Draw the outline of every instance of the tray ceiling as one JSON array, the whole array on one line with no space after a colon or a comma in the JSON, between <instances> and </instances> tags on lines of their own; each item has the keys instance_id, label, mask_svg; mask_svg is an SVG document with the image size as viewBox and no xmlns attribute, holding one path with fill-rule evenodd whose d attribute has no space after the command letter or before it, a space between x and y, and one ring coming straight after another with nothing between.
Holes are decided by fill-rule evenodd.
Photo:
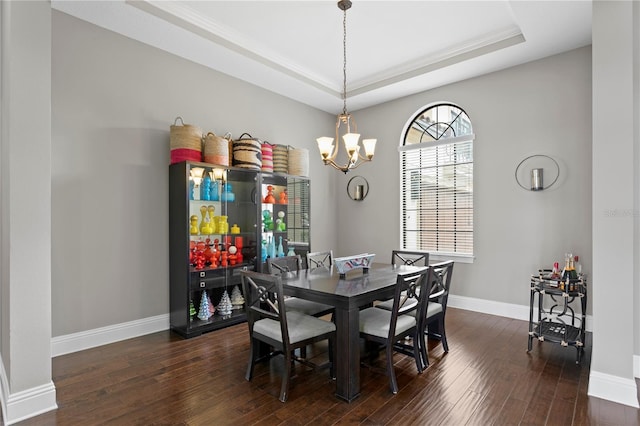
<instances>
[{"instance_id":1,"label":"tray ceiling","mask_svg":"<svg viewBox=\"0 0 640 426\"><path fill-rule=\"evenodd\" d=\"M347 13L347 85L349 110L353 111L446 84L484 74L591 44L591 1L391 1L355 0ZM53 8L97 25L328 112L336 113L342 110L342 12L333 1L151 1L147 0L77 1L51 0Z\"/></svg>"}]
</instances>

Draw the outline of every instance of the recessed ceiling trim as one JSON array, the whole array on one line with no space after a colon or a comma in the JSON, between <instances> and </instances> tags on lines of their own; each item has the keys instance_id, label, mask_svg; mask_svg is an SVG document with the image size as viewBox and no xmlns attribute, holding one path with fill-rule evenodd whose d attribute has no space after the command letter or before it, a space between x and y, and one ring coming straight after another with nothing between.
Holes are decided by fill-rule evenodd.
<instances>
[{"instance_id":1,"label":"recessed ceiling trim","mask_svg":"<svg viewBox=\"0 0 640 426\"><path fill-rule=\"evenodd\" d=\"M301 69L290 61L278 55L264 46L257 46L255 41L242 36L237 32L206 18L187 6L171 1L131 0L125 0L126 3L191 32L278 71L338 98L342 97L341 90L332 88L330 83L317 76Z\"/></svg>"},{"instance_id":2,"label":"recessed ceiling trim","mask_svg":"<svg viewBox=\"0 0 640 426\"><path fill-rule=\"evenodd\" d=\"M302 69L291 61L272 51L268 48L230 28L204 16L188 6L174 1L140 0L124 0L128 4L231 50L248 58L322 91L338 99L342 99L342 91L317 75ZM350 82L349 96L359 95L445 67L524 42L524 37L518 28L510 28L505 30L497 31L479 39L453 48L437 56L431 55L418 61L400 65L373 75L363 81Z\"/></svg>"},{"instance_id":3,"label":"recessed ceiling trim","mask_svg":"<svg viewBox=\"0 0 640 426\"><path fill-rule=\"evenodd\" d=\"M364 84L352 84L355 88L347 93L354 96L366 93L393 84L406 80L440 69L497 51L509 47L522 43L526 41L522 33L518 31L516 34L511 33L497 41L493 41L489 43L476 43L475 47L471 48L457 49L457 53L450 53L443 55L439 58L429 58L427 62L417 66L414 65L407 70L388 77L382 77L380 73L375 81Z\"/></svg>"}]
</instances>

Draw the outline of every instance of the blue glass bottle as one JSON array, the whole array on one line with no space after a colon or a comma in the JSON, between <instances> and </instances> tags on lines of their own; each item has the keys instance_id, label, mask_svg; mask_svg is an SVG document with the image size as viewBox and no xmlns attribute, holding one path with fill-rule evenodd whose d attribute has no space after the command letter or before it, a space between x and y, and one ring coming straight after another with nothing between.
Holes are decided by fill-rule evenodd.
<instances>
[{"instance_id":1,"label":"blue glass bottle","mask_svg":"<svg viewBox=\"0 0 640 426\"><path fill-rule=\"evenodd\" d=\"M221 195L221 201L225 201L232 202L235 200L235 195L232 191L232 185L229 183L225 183L223 191Z\"/></svg>"},{"instance_id":2,"label":"blue glass bottle","mask_svg":"<svg viewBox=\"0 0 640 426\"><path fill-rule=\"evenodd\" d=\"M267 244L265 240L262 240L261 247L261 259L263 263L266 262L267 257L268 255Z\"/></svg>"},{"instance_id":3,"label":"blue glass bottle","mask_svg":"<svg viewBox=\"0 0 640 426\"><path fill-rule=\"evenodd\" d=\"M269 257L274 258L276 257L276 246L275 242L271 236L268 237L268 242L267 246L268 254Z\"/></svg>"},{"instance_id":4,"label":"blue glass bottle","mask_svg":"<svg viewBox=\"0 0 640 426\"><path fill-rule=\"evenodd\" d=\"M200 187L201 193L201 200L205 200L207 201L211 200L211 185L212 181L210 176L209 173L205 173L205 175L203 179Z\"/></svg>"},{"instance_id":5,"label":"blue glass bottle","mask_svg":"<svg viewBox=\"0 0 640 426\"><path fill-rule=\"evenodd\" d=\"M284 257L285 255L283 247L282 236L279 237L279 242L277 248L277 257Z\"/></svg>"},{"instance_id":6,"label":"blue glass bottle","mask_svg":"<svg viewBox=\"0 0 640 426\"><path fill-rule=\"evenodd\" d=\"M220 200L219 189L219 183L217 180L213 180L211 184L211 192L210 190L211 197L211 201L218 201Z\"/></svg>"}]
</instances>

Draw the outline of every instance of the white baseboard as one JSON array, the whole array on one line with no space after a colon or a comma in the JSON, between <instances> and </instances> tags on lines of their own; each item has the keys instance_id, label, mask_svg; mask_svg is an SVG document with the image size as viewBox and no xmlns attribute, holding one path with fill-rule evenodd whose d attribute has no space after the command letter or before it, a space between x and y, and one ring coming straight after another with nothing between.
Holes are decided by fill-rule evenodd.
<instances>
[{"instance_id":1,"label":"white baseboard","mask_svg":"<svg viewBox=\"0 0 640 426\"><path fill-rule=\"evenodd\" d=\"M51 380L49 383L22 391L17 393L9 394L5 401L3 397L3 419L6 425L11 425L46 412L57 409L55 385Z\"/></svg>"},{"instance_id":2,"label":"white baseboard","mask_svg":"<svg viewBox=\"0 0 640 426\"><path fill-rule=\"evenodd\" d=\"M9 393L9 389L7 377L6 372L2 358L2 354L0 352L0 399L2 411L2 417L3 423L1 424L6 424L7 419L5 414L7 411L6 403Z\"/></svg>"},{"instance_id":3,"label":"white baseboard","mask_svg":"<svg viewBox=\"0 0 640 426\"><path fill-rule=\"evenodd\" d=\"M52 338L52 356L58 356L107 344L159 331L166 330L170 327L169 314L165 314L156 316L72 334ZM527 306L461 296L450 294L448 302L449 306L456 308L528 321L529 317L529 307ZM586 319L586 331L592 331L592 318L589 314ZM640 372L640 357L638 363Z\"/></svg>"},{"instance_id":4,"label":"white baseboard","mask_svg":"<svg viewBox=\"0 0 640 426\"><path fill-rule=\"evenodd\" d=\"M140 336L160 331L167 330L170 326L169 314L164 314L156 316L128 322L72 334L60 336L52 338L52 355L53 357L83 350Z\"/></svg>"},{"instance_id":5,"label":"white baseboard","mask_svg":"<svg viewBox=\"0 0 640 426\"><path fill-rule=\"evenodd\" d=\"M0 354L0 398L2 406L2 420L4 425L11 425L31 417L53 410L57 408L55 385L50 381L49 383L12 394L10 392L4 363Z\"/></svg>"},{"instance_id":6,"label":"white baseboard","mask_svg":"<svg viewBox=\"0 0 640 426\"><path fill-rule=\"evenodd\" d=\"M640 356L638 355L634 355L633 364L634 377L639 378L640 378Z\"/></svg>"},{"instance_id":7,"label":"white baseboard","mask_svg":"<svg viewBox=\"0 0 640 426\"><path fill-rule=\"evenodd\" d=\"M638 403L636 383L634 379L627 379L598 372L591 370L589 380L588 395L630 406L636 408L640 408Z\"/></svg>"},{"instance_id":8,"label":"white baseboard","mask_svg":"<svg viewBox=\"0 0 640 426\"><path fill-rule=\"evenodd\" d=\"M500 316L527 321L529 321L529 314L530 310L528 304L527 306L474 298L450 294L448 301L448 306L456 308ZM585 327L587 331L592 331L593 321L593 317L587 314Z\"/></svg>"}]
</instances>

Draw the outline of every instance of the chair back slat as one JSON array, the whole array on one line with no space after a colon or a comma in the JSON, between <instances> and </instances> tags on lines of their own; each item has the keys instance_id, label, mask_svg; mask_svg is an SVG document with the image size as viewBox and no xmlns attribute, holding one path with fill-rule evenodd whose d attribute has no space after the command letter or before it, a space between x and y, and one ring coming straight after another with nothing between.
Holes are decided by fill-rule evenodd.
<instances>
[{"instance_id":1,"label":"chair back slat","mask_svg":"<svg viewBox=\"0 0 640 426\"><path fill-rule=\"evenodd\" d=\"M310 252L306 254L307 265L307 269L310 271L320 268L328 268L330 269L333 264L333 253L331 249L330 251L316 252Z\"/></svg>"},{"instance_id":2,"label":"chair back slat","mask_svg":"<svg viewBox=\"0 0 640 426\"><path fill-rule=\"evenodd\" d=\"M292 256L288 256L271 258L267 258L267 273L274 275L284 275L295 272L299 272L302 268L302 260L300 255L296 255Z\"/></svg>"},{"instance_id":3,"label":"chair back slat","mask_svg":"<svg viewBox=\"0 0 640 426\"><path fill-rule=\"evenodd\" d=\"M402 315L417 311L416 318L420 319L421 315L419 314L423 309L425 294L428 294L428 289L425 288L428 283L427 275L429 274L430 267L422 267L419 271L411 272L399 273L397 277L391 315L391 322L389 332L389 338L392 342L396 331L396 326L398 315ZM423 311L426 313L426 306Z\"/></svg>"},{"instance_id":4,"label":"chair back slat","mask_svg":"<svg viewBox=\"0 0 640 426\"><path fill-rule=\"evenodd\" d=\"M452 275L453 271L454 261L453 260L438 263L431 265L433 272L430 279L432 287L430 293L429 299L433 301L436 300L441 304L444 310L446 310L450 288Z\"/></svg>"},{"instance_id":5,"label":"chair back slat","mask_svg":"<svg viewBox=\"0 0 640 426\"><path fill-rule=\"evenodd\" d=\"M429 266L429 252L424 251L412 250L392 250L391 263L393 265L398 265L425 266Z\"/></svg>"}]
</instances>

